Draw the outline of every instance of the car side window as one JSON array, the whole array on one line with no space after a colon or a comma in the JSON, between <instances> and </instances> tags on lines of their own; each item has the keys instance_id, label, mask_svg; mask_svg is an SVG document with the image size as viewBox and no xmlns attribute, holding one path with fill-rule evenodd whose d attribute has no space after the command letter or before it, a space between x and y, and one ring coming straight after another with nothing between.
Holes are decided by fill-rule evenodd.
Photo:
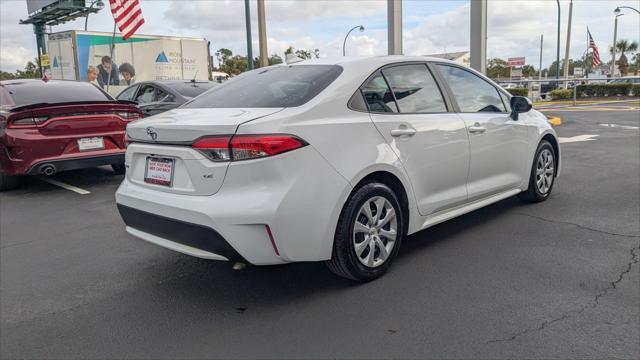
<instances>
[{"instance_id":1,"label":"car side window","mask_svg":"<svg viewBox=\"0 0 640 360\"><path fill-rule=\"evenodd\" d=\"M374 77L369 80L362 88L362 92L370 112L381 113L398 112L394 97L385 80L381 73L377 73Z\"/></svg>"},{"instance_id":2,"label":"car side window","mask_svg":"<svg viewBox=\"0 0 640 360\"><path fill-rule=\"evenodd\" d=\"M437 67L451 89L460 108L460 111L465 113L486 112L506 112L506 109L496 88L488 82L471 72L458 67L441 64L437 64Z\"/></svg>"},{"instance_id":3,"label":"car side window","mask_svg":"<svg viewBox=\"0 0 640 360\"><path fill-rule=\"evenodd\" d=\"M150 103L155 101L155 89L153 86L149 85L143 85L137 95L135 99L135 101L139 104L145 104Z\"/></svg>"},{"instance_id":4,"label":"car side window","mask_svg":"<svg viewBox=\"0 0 640 360\"><path fill-rule=\"evenodd\" d=\"M135 95L136 89L137 91L138 86L131 86L118 95L117 98L119 100L126 100L131 101Z\"/></svg>"},{"instance_id":5,"label":"car side window","mask_svg":"<svg viewBox=\"0 0 640 360\"><path fill-rule=\"evenodd\" d=\"M400 112L405 113L432 113L447 112L446 106L438 85L425 64L411 64L391 67L381 70L392 89L396 99Z\"/></svg>"},{"instance_id":6,"label":"car side window","mask_svg":"<svg viewBox=\"0 0 640 360\"><path fill-rule=\"evenodd\" d=\"M161 102L174 102L175 100L174 96L171 94L159 88L157 88L156 95L156 100L154 101Z\"/></svg>"}]
</instances>

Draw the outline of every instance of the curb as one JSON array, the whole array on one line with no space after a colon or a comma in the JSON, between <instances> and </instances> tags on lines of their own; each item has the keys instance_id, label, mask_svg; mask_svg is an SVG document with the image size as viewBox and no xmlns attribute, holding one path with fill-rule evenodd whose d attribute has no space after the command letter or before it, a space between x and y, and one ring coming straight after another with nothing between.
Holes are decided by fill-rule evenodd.
<instances>
[{"instance_id":1,"label":"curb","mask_svg":"<svg viewBox=\"0 0 640 360\"><path fill-rule=\"evenodd\" d=\"M547 119L549 123L553 126L560 126L562 123L561 118L554 116L547 116Z\"/></svg>"}]
</instances>

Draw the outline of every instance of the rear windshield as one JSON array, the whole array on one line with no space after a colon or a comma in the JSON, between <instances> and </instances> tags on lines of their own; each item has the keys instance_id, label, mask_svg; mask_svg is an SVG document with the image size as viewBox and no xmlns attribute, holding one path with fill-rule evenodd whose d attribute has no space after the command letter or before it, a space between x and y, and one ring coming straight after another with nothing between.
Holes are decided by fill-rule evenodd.
<instances>
[{"instance_id":1,"label":"rear windshield","mask_svg":"<svg viewBox=\"0 0 640 360\"><path fill-rule=\"evenodd\" d=\"M18 82L2 85L8 92L16 106L20 106L39 103L55 103L85 101L104 101L113 100L110 96L92 84L84 82L76 82L70 81L66 82L46 82L37 81L35 82Z\"/></svg>"},{"instance_id":2,"label":"rear windshield","mask_svg":"<svg viewBox=\"0 0 640 360\"><path fill-rule=\"evenodd\" d=\"M210 89L212 87L219 84L211 82L198 82L194 83L188 82L178 82L172 83L165 84L177 92L181 95L187 97L195 97Z\"/></svg>"},{"instance_id":3,"label":"rear windshield","mask_svg":"<svg viewBox=\"0 0 640 360\"><path fill-rule=\"evenodd\" d=\"M299 106L309 101L323 90L341 74L342 68L336 65L298 65L296 66L279 66L251 71L230 80L212 89L184 105L188 108L265 108L294 107Z\"/></svg>"}]
</instances>

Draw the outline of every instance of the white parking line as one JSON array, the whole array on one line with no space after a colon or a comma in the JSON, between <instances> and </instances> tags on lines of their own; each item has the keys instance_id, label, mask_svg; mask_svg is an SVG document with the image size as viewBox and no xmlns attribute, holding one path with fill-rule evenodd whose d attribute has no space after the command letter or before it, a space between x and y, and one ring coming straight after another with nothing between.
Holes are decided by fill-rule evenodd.
<instances>
[{"instance_id":1,"label":"white parking line","mask_svg":"<svg viewBox=\"0 0 640 360\"><path fill-rule=\"evenodd\" d=\"M640 127L635 126L621 125L609 123L603 123L605 124L600 124L600 126L615 128L619 128L629 130L636 130L640 129Z\"/></svg>"},{"instance_id":2,"label":"white parking line","mask_svg":"<svg viewBox=\"0 0 640 360\"><path fill-rule=\"evenodd\" d=\"M586 135L581 135L570 137L559 137L558 139L560 143L567 143L578 142L591 141L596 140L594 139L600 135L592 135L584 134Z\"/></svg>"},{"instance_id":3,"label":"white parking line","mask_svg":"<svg viewBox=\"0 0 640 360\"><path fill-rule=\"evenodd\" d=\"M77 193L83 195L90 194L91 192L71 185L64 183L48 177L40 176L42 177L37 177L41 180L60 187Z\"/></svg>"}]
</instances>

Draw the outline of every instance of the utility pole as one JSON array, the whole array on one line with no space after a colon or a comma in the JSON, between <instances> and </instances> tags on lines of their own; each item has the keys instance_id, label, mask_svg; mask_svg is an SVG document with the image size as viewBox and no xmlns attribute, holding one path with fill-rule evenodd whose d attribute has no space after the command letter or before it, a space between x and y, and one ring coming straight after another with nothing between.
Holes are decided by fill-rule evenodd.
<instances>
[{"instance_id":1,"label":"utility pole","mask_svg":"<svg viewBox=\"0 0 640 360\"><path fill-rule=\"evenodd\" d=\"M260 57L260 66L264 67L268 66L267 37L266 35L265 12L265 7L264 0L257 0L258 10L259 43Z\"/></svg>"},{"instance_id":2,"label":"utility pole","mask_svg":"<svg viewBox=\"0 0 640 360\"><path fill-rule=\"evenodd\" d=\"M564 78L567 79L569 74L569 68L570 66L569 61L570 43L571 37L572 15L572 7L573 5L572 0L570 1L569 10L568 20L567 35L566 46L564 64ZM565 89L568 84L569 83L565 83Z\"/></svg>"},{"instance_id":3,"label":"utility pole","mask_svg":"<svg viewBox=\"0 0 640 360\"><path fill-rule=\"evenodd\" d=\"M541 34L540 43L540 47L539 66L539 75L538 80L541 81L542 79L542 64L543 46L543 34Z\"/></svg>"},{"instance_id":4,"label":"utility pole","mask_svg":"<svg viewBox=\"0 0 640 360\"><path fill-rule=\"evenodd\" d=\"M387 12L388 34L388 55L400 55L403 53L402 42L402 0L387 0Z\"/></svg>"},{"instance_id":5,"label":"utility pole","mask_svg":"<svg viewBox=\"0 0 640 360\"><path fill-rule=\"evenodd\" d=\"M251 25L250 4L250 0L245 0L245 14L246 32L247 48L247 52L248 70L253 70L254 67L253 60L252 44Z\"/></svg>"},{"instance_id":6,"label":"utility pole","mask_svg":"<svg viewBox=\"0 0 640 360\"><path fill-rule=\"evenodd\" d=\"M486 58L487 24L487 0L472 0L470 3L470 64L472 68L482 73L486 73Z\"/></svg>"}]
</instances>

